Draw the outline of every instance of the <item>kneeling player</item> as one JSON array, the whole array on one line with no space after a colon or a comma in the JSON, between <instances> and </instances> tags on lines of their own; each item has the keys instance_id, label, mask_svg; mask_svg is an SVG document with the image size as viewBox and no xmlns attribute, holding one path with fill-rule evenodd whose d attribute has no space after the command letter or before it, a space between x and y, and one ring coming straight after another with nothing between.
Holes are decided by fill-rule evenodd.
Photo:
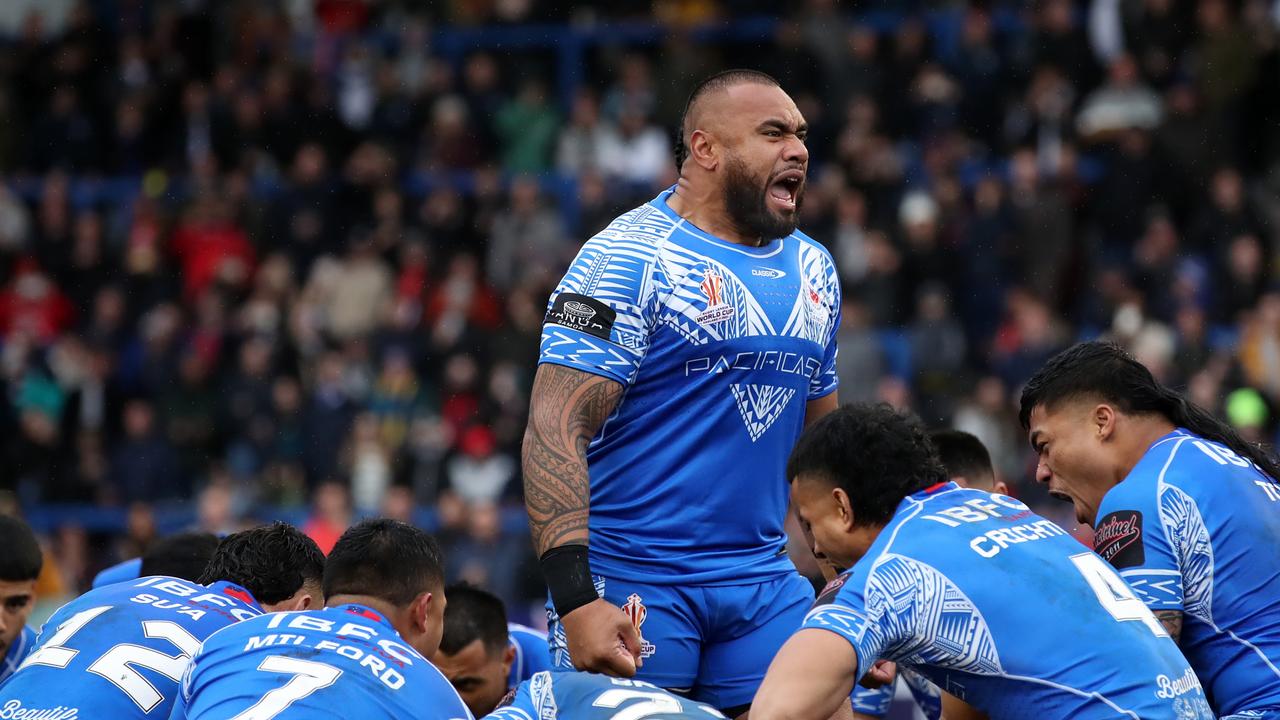
<instances>
[{"instance_id":1,"label":"kneeling player","mask_svg":"<svg viewBox=\"0 0 1280 720\"><path fill-rule=\"evenodd\" d=\"M850 405L816 422L803 434L788 463L793 505L815 539L815 549L840 565L854 565L826 589L800 629L778 653L753 704L752 719L826 718L845 700L856 679L869 672L875 659L896 661L997 720L1039 718L1166 720L1213 720L1200 683L1160 623L1101 558L1083 549L1060 528L1013 499L951 484L918 423L884 406Z\"/></svg>"},{"instance_id":2,"label":"kneeling player","mask_svg":"<svg viewBox=\"0 0 1280 720\"><path fill-rule=\"evenodd\" d=\"M0 684L13 674L34 647L36 634L26 623L35 605L35 586L43 565L42 551L31 529L21 519L0 515L0 548L4 549L0 557Z\"/></svg>"},{"instance_id":3,"label":"kneeling player","mask_svg":"<svg viewBox=\"0 0 1280 720\"><path fill-rule=\"evenodd\" d=\"M725 716L712 707L683 698L643 681L616 678L592 673L568 671L537 672L529 681L522 683L509 703L487 716L483 720L531 720L535 718L554 718L558 720L605 720L621 718L661 717L667 720L708 720Z\"/></svg>"},{"instance_id":4,"label":"kneeling player","mask_svg":"<svg viewBox=\"0 0 1280 720\"><path fill-rule=\"evenodd\" d=\"M454 686L473 714L480 716L493 711L508 691L531 677L534 673L551 669L550 654L546 636L529 628L507 622L505 609L500 598L484 590L467 585L453 585L446 589L448 606L444 614L443 636L434 662Z\"/></svg>"},{"instance_id":5,"label":"kneeling player","mask_svg":"<svg viewBox=\"0 0 1280 720\"><path fill-rule=\"evenodd\" d=\"M234 534L222 540L199 584L171 577L152 576L95 589L59 609L45 625L32 654L0 689L0 708L9 717L154 718L167 716L177 694L178 683L189 661L206 637L229 624L267 612L304 609L317 596L324 559L315 543L293 527L279 523Z\"/></svg>"},{"instance_id":6,"label":"kneeling player","mask_svg":"<svg viewBox=\"0 0 1280 720\"><path fill-rule=\"evenodd\" d=\"M428 660L440 645L445 601L441 552L430 535L402 522L382 519L363 522L347 530L330 551L324 573L325 609L253 619L210 638L192 661L171 717L205 720L242 719L336 718L441 720L472 717L454 689Z\"/></svg>"}]
</instances>

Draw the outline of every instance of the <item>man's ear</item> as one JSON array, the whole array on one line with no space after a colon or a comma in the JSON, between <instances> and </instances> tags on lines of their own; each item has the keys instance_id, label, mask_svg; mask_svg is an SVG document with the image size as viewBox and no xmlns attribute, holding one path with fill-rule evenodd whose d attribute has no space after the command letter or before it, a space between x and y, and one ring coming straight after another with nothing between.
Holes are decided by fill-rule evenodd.
<instances>
[{"instance_id":1,"label":"man's ear","mask_svg":"<svg viewBox=\"0 0 1280 720\"><path fill-rule=\"evenodd\" d=\"M1009 489L1007 485L1004 481L998 480L993 482L993 492L1002 495L1009 496Z\"/></svg>"},{"instance_id":2,"label":"man's ear","mask_svg":"<svg viewBox=\"0 0 1280 720\"><path fill-rule=\"evenodd\" d=\"M504 674L509 675L510 671L515 659L516 653L515 647L509 642L505 648L503 654L503 662Z\"/></svg>"},{"instance_id":3,"label":"man's ear","mask_svg":"<svg viewBox=\"0 0 1280 720\"><path fill-rule=\"evenodd\" d=\"M703 129L693 130L688 139L689 153L689 159L704 169L710 171L714 170L719 165L719 152L718 145L712 135Z\"/></svg>"},{"instance_id":4,"label":"man's ear","mask_svg":"<svg viewBox=\"0 0 1280 720\"><path fill-rule=\"evenodd\" d=\"M1117 414L1114 408L1110 404L1102 403L1095 406L1092 412L1091 419L1091 423L1098 439L1104 442L1110 438L1115 431L1117 419Z\"/></svg>"},{"instance_id":5,"label":"man's ear","mask_svg":"<svg viewBox=\"0 0 1280 720\"><path fill-rule=\"evenodd\" d=\"M426 633L429 626L429 616L435 597L433 593L427 591L418 595L411 604L409 609L410 615L410 620L415 631L419 633Z\"/></svg>"},{"instance_id":6,"label":"man's ear","mask_svg":"<svg viewBox=\"0 0 1280 720\"><path fill-rule=\"evenodd\" d=\"M855 519L850 498L843 488L833 488L831 492L831 496L837 506L837 513L846 530L851 530L855 524Z\"/></svg>"}]
</instances>

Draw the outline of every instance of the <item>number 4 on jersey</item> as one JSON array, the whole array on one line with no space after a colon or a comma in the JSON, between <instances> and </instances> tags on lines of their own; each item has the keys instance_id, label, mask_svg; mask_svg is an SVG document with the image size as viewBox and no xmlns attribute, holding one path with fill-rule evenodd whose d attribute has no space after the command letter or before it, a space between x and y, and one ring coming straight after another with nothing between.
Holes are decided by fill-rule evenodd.
<instances>
[{"instance_id":1,"label":"number 4 on jersey","mask_svg":"<svg viewBox=\"0 0 1280 720\"><path fill-rule=\"evenodd\" d=\"M1144 624L1158 637L1167 637L1168 633L1146 605L1136 596L1120 576L1100 557L1093 553L1082 553L1071 556L1071 560L1094 591L1100 604L1118 621L1138 621Z\"/></svg>"}]
</instances>

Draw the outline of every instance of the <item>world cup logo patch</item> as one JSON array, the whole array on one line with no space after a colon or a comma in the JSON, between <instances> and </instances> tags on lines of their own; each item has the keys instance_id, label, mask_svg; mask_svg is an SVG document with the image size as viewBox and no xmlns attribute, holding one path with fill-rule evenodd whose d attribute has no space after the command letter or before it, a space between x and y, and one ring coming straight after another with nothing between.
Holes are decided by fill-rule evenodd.
<instances>
[{"instance_id":1,"label":"world cup logo patch","mask_svg":"<svg viewBox=\"0 0 1280 720\"><path fill-rule=\"evenodd\" d=\"M641 658L647 658L655 654L655 646L651 643L644 640L642 635L641 628L647 616L647 609L638 594L633 593L628 596L627 601L622 607L623 612L627 615L633 626L641 637Z\"/></svg>"}]
</instances>

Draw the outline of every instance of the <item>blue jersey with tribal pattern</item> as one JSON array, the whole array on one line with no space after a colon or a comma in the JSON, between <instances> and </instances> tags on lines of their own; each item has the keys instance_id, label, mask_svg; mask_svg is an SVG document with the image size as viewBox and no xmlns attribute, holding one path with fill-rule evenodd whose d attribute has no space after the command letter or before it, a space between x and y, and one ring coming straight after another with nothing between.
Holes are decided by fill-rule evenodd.
<instances>
[{"instance_id":1,"label":"blue jersey with tribal pattern","mask_svg":"<svg viewBox=\"0 0 1280 720\"><path fill-rule=\"evenodd\" d=\"M626 388L619 405L589 446L587 454L590 478L590 559L593 570L602 575L665 583L721 584L750 582L795 571L785 552L784 518L788 500L784 464L803 426L807 402L836 391L835 334L839 322L840 290L830 254L799 231L754 248L714 238L676 215L667 203L671 190L625 214L585 244L551 298L542 337L540 360L612 378Z\"/></svg>"},{"instance_id":2,"label":"blue jersey with tribal pattern","mask_svg":"<svg viewBox=\"0 0 1280 720\"><path fill-rule=\"evenodd\" d=\"M107 586L89 592L59 609L44 625L34 649L14 675L0 687L0 714L7 717L166 718L178 692L179 680L203 640L220 628L262 614L249 592L231 583L219 582L204 586L177 578L153 576Z\"/></svg>"},{"instance_id":3,"label":"blue jersey with tribal pattern","mask_svg":"<svg viewBox=\"0 0 1280 720\"><path fill-rule=\"evenodd\" d=\"M561 720L612 720L616 718L654 718L658 720L712 720L725 717L712 707L679 697L649 683L583 672L564 671L560 672L539 672L520 685L511 703L485 716L484 720L540 720L546 718Z\"/></svg>"},{"instance_id":4,"label":"blue jersey with tribal pattern","mask_svg":"<svg viewBox=\"0 0 1280 720\"><path fill-rule=\"evenodd\" d=\"M509 674L508 687L513 688L531 677L535 673L552 669L550 649L547 634L516 623L508 623L509 645L516 651Z\"/></svg>"},{"instance_id":5,"label":"blue jersey with tribal pattern","mask_svg":"<svg viewBox=\"0 0 1280 720\"><path fill-rule=\"evenodd\" d=\"M4 656L0 663L0 683L2 683L12 675L34 648L36 637L35 631L29 626L24 625L15 639L6 649Z\"/></svg>"},{"instance_id":6,"label":"blue jersey with tribal pattern","mask_svg":"<svg viewBox=\"0 0 1280 720\"><path fill-rule=\"evenodd\" d=\"M1018 500L945 483L905 498L867 553L853 568L828 585L803 626L831 631L850 641L857 655L859 676L877 659L891 660L919 673L945 691L989 714L993 720L1039 718L1163 720L1212 720L1212 714L1196 676L1160 623L1101 558L1084 548L1053 522L1037 516Z\"/></svg>"},{"instance_id":7,"label":"blue jersey with tribal pattern","mask_svg":"<svg viewBox=\"0 0 1280 720\"><path fill-rule=\"evenodd\" d=\"M472 716L451 684L431 663L406 643L382 614L361 604L350 604L313 611L276 613L236 625L210 637L189 665L171 720L269 720L330 719L395 720L469 720Z\"/></svg>"},{"instance_id":8,"label":"blue jersey with tribal pattern","mask_svg":"<svg viewBox=\"0 0 1280 720\"><path fill-rule=\"evenodd\" d=\"M1179 428L1153 444L1126 478L1107 493L1100 506L1095 538L1097 552L1110 561L1151 609L1182 611L1181 648L1207 689L1211 704L1223 715L1263 709L1280 710L1280 486L1248 461L1222 445Z\"/></svg>"}]
</instances>

